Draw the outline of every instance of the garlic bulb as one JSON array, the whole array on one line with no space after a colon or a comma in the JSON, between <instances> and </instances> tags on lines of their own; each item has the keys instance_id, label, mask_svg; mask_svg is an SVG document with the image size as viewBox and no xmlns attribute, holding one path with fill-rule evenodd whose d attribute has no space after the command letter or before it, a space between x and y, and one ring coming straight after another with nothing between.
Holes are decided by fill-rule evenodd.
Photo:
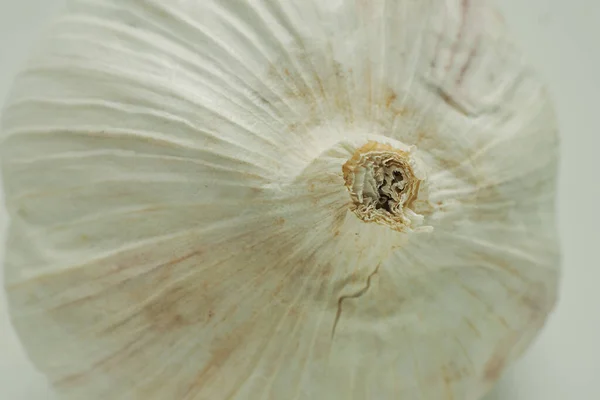
<instances>
[{"instance_id":1,"label":"garlic bulb","mask_svg":"<svg viewBox=\"0 0 600 400\"><path fill-rule=\"evenodd\" d=\"M31 359L65 399L223 400L228 399L318 400L347 399L479 399L535 338L555 304L560 260L554 212L558 143L553 109L546 91L507 35L501 18L486 2L470 0L71 0L16 81L2 120L1 152L6 206L10 219L5 266L7 292L13 323Z\"/></svg>"}]
</instances>

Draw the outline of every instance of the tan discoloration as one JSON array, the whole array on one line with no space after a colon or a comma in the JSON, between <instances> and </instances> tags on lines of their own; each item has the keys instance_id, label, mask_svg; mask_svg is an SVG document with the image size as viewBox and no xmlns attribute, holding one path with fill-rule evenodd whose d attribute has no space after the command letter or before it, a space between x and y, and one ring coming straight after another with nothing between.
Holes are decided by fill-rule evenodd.
<instances>
[{"instance_id":1,"label":"tan discoloration","mask_svg":"<svg viewBox=\"0 0 600 400\"><path fill-rule=\"evenodd\" d=\"M529 290L517 296L515 296L521 306L525 307L530 313L532 320L544 320L552 308L556 300L555 298L550 297L550 292L544 284L538 282L533 284Z\"/></svg>"},{"instance_id":2,"label":"tan discoloration","mask_svg":"<svg viewBox=\"0 0 600 400\"><path fill-rule=\"evenodd\" d=\"M184 313L182 307L189 303L183 299L187 297L202 295L202 291L197 291L194 287L176 286L158 298L143 307L138 316L146 319L150 327L149 332L153 332L150 336L143 334L121 348L115 351L110 355L92 364L89 369L80 373L67 376L55 382L57 387L67 387L87 378L91 374L105 373L109 374L114 365L136 356L136 354L143 352L144 345L149 339L145 338L156 338L162 332L170 332L184 326L195 325L203 319L207 321L213 318L215 314L212 309L208 309L207 314L203 314L204 306L210 303L209 298L204 302L194 303L197 307L191 309L187 306ZM109 334L130 319L127 319L106 329L103 333ZM196 252L172 261L172 263L179 263L200 252ZM130 318L138 318L137 315Z\"/></svg>"},{"instance_id":3,"label":"tan discoloration","mask_svg":"<svg viewBox=\"0 0 600 400\"><path fill-rule=\"evenodd\" d=\"M338 234L339 236L340 230L344 222L346 217L347 207L348 206L344 205L344 208L336 212L334 220L333 219L332 229L336 237Z\"/></svg>"},{"instance_id":4,"label":"tan discoloration","mask_svg":"<svg viewBox=\"0 0 600 400\"><path fill-rule=\"evenodd\" d=\"M408 159L408 153L394 148L388 144L383 144L372 141L370 141L358 149L348 161L342 166L342 170L344 175L344 179L347 186L349 183L350 178L351 180L351 175L354 170L354 166L358 163L363 156L369 153L374 152L386 152L390 153L390 155L394 154L403 159Z\"/></svg>"},{"instance_id":5,"label":"tan discoloration","mask_svg":"<svg viewBox=\"0 0 600 400\"><path fill-rule=\"evenodd\" d=\"M326 59L332 56L302 49L298 55L299 66L292 67L284 60L269 67L267 78L276 87L283 87L283 97L270 99L274 106L282 101L289 105L302 111L302 118L292 118L289 122L289 131L296 135L309 135L311 130L324 126L326 116L332 113L346 121L350 130L353 123L360 118L374 124L374 131L369 133L380 133L394 137L403 137L407 145L415 144L424 149L435 149L434 156L428 166L428 174L433 174L437 171L448 171L475 188L481 184L481 179L476 176L473 163L469 161L467 153L461 160L450 141L440 140L439 126L427 117L423 118L424 110L420 110L410 101L398 101L405 96L383 82L374 81L372 72L367 63L360 73L364 78L364 87L356 87L357 78L352 68L347 68L334 60L329 61L332 71L324 70L315 70L312 60ZM469 116L469 111L454 99L451 93L435 88L435 95L461 116ZM408 202L408 206L419 215L427 216L432 214L435 208L425 200L414 195ZM393 129L400 129L414 119L420 121L413 131L398 133ZM473 195L457 201L478 204L483 198ZM481 213L475 213L474 218L480 216L485 219L492 217ZM312 73L304 75L299 74L299 68ZM347 183L348 167L343 172ZM315 186L309 184L308 191L314 191ZM314 205L319 207L319 202L315 198ZM363 97L351 99L358 95ZM415 193L422 190L418 187ZM397 124L397 119L403 122ZM464 74L469 73L466 68ZM488 195L483 191L481 195ZM287 106L282 104L284 110Z\"/></svg>"},{"instance_id":6,"label":"tan discoloration","mask_svg":"<svg viewBox=\"0 0 600 400\"><path fill-rule=\"evenodd\" d=\"M398 97L396 93L394 91L390 90L389 91L385 100L385 104L386 108L391 108L392 106L396 101Z\"/></svg>"},{"instance_id":7,"label":"tan discoloration","mask_svg":"<svg viewBox=\"0 0 600 400\"><path fill-rule=\"evenodd\" d=\"M450 107L460 114L467 116L471 116L471 112L462 105L456 101L454 97L448 92L445 90L440 88L436 88L436 92L439 98Z\"/></svg>"},{"instance_id":8,"label":"tan discoloration","mask_svg":"<svg viewBox=\"0 0 600 400\"><path fill-rule=\"evenodd\" d=\"M446 71L451 69L455 62L455 57L464 39L466 29L468 25L468 16L470 5L470 0L462 0L460 7L460 13L461 15L460 20L460 24L457 36L454 42L451 54L451 58L446 66Z\"/></svg>"},{"instance_id":9,"label":"tan discoloration","mask_svg":"<svg viewBox=\"0 0 600 400\"><path fill-rule=\"evenodd\" d=\"M373 2L372 0L356 0L356 10L359 16L363 17L363 18L371 16L374 11Z\"/></svg>"},{"instance_id":10,"label":"tan discoloration","mask_svg":"<svg viewBox=\"0 0 600 400\"><path fill-rule=\"evenodd\" d=\"M483 379L488 382L494 383L499 379L506 368L509 361L513 359L515 355L515 351L524 331L518 330L512 330L498 343L491 356L485 365L483 371Z\"/></svg>"},{"instance_id":11,"label":"tan discoloration","mask_svg":"<svg viewBox=\"0 0 600 400\"><path fill-rule=\"evenodd\" d=\"M160 284L168 279L172 270L179 264L192 258L200 255L203 251L194 251L187 254L157 266L152 270L158 272L155 283ZM120 273L122 269L125 269L131 266L139 265L145 258L143 254L134 254L129 258L122 258L112 269L104 269L106 272L98 278L111 274L116 274ZM92 301L94 298L105 295L102 291L81 297L73 301L60 303L60 305L47 312L56 313L68 308ZM139 294L134 291L130 293L133 302L138 302L140 298L144 298L148 295L145 291ZM119 281L119 285L124 285L134 279L139 278L139 276L133 276ZM53 277L46 277L47 280Z\"/></svg>"},{"instance_id":12,"label":"tan discoloration","mask_svg":"<svg viewBox=\"0 0 600 400\"><path fill-rule=\"evenodd\" d=\"M426 131L428 130L418 129L416 134L415 137L415 143L417 146L421 145L424 140L428 137L430 132Z\"/></svg>"},{"instance_id":13,"label":"tan discoloration","mask_svg":"<svg viewBox=\"0 0 600 400\"><path fill-rule=\"evenodd\" d=\"M345 184L349 192L352 203L349 208L364 222L374 222L402 232L410 230L412 222L405 214L417 197L421 181L413 171L412 156L409 152L397 149L388 144L383 144L372 141L359 148L353 155L342 167ZM397 188L393 185L402 185L402 189L395 189L391 194L383 191L386 187ZM373 187L378 186L378 193L373 193ZM387 177L393 175L397 182Z\"/></svg>"},{"instance_id":14,"label":"tan discoloration","mask_svg":"<svg viewBox=\"0 0 600 400\"><path fill-rule=\"evenodd\" d=\"M320 274L321 277L324 278L330 278L333 274L333 270L330 268L323 268Z\"/></svg>"},{"instance_id":15,"label":"tan discoloration","mask_svg":"<svg viewBox=\"0 0 600 400\"><path fill-rule=\"evenodd\" d=\"M202 292L198 292L193 288L188 285L183 286L177 286L164 293L158 298L143 308L141 312L147 319L152 329L164 332L168 332L183 327L193 325L203 320L207 309L212 302ZM204 300L191 303L185 300L199 297ZM194 307L189 306L194 303Z\"/></svg>"},{"instance_id":16,"label":"tan discoloration","mask_svg":"<svg viewBox=\"0 0 600 400\"><path fill-rule=\"evenodd\" d=\"M483 371L483 378L484 382L495 383L501 376L505 369L507 365L507 353L495 353L488 361L485 365Z\"/></svg>"},{"instance_id":17,"label":"tan discoloration","mask_svg":"<svg viewBox=\"0 0 600 400\"><path fill-rule=\"evenodd\" d=\"M452 379L450 376L448 369L444 366L441 368L442 372L442 376L444 383L445 399L450 400L454 400L454 397L452 387Z\"/></svg>"},{"instance_id":18,"label":"tan discoloration","mask_svg":"<svg viewBox=\"0 0 600 400\"><path fill-rule=\"evenodd\" d=\"M463 367L462 368L453 362L449 363L441 366L441 376L444 384L444 388L445 394L444 400L457 400L454 395L454 388L456 384L460 382L466 377L470 377L470 371ZM438 376L434 376L436 377L432 379L433 383L437 383Z\"/></svg>"},{"instance_id":19,"label":"tan discoloration","mask_svg":"<svg viewBox=\"0 0 600 400\"><path fill-rule=\"evenodd\" d=\"M505 355L497 354L488 361L485 366L484 371L484 379L487 381L493 382L497 381L500 377L505 368L506 362Z\"/></svg>"},{"instance_id":20,"label":"tan discoloration","mask_svg":"<svg viewBox=\"0 0 600 400\"><path fill-rule=\"evenodd\" d=\"M494 316L496 319L504 329L509 330L510 328L509 324L503 316L498 314L492 305L482 296L474 290L467 286L468 285L460 284L461 288L467 293L476 301L480 303L485 307L487 312L490 316Z\"/></svg>"},{"instance_id":21,"label":"tan discoloration","mask_svg":"<svg viewBox=\"0 0 600 400\"><path fill-rule=\"evenodd\" d=\"M482 336L482 335L480 331L476 326L469 318L465 317L464 316L464 320L467 325L472 332L475 333L478 338L481 338Z\"/></svg>"},{"instance_id":22,"label":"tan discoloration","mask_svg":"<svg viewBox=\"0 0 600 400\"><path fill-rule=\"evenodd\" d=\"M325 45L323 49L311 50L304 48L293 50L297 65L291 65L287 59L282 59L269 65L265 78L269 83L269 87L276 87L277 95L272 94L266 99L274 109L298 111L298 115L288 114L286 119L288 131L300 136L309 135L311 130L330 123L329 117L333 115L342 120L350 127L356 122L369 121L375 124L377 132L368 133L391 133L393 122L396 118L417 119L420 113L409 105L399 101L404 95L393 88L386 82L381 81L374 75L376 69L366 59L364 67L359 70L343 65L326 52L330 50ZM314 66L319 63L325 63L326 67L320 68Z\"/></svg>"},{"instance_id":23,"label":"tan discoloration","mask_svg":"<svg viewBox=\"0 0 600 400\"><path fill-rule=\"evenodd\" d=\"M509 330L511 329L511 327L507 320L502 316L497 314L495 315L498 321L503 327L504 329Z\"/></svg>"},{"instance_id":24,"label":"tan discoloration","mask_svg":"<svg viewBox=\"0 0 600 400\"><path fill-rule=\"evenodd\" d=\"M288 310L287 315L291 317L300 317L298 316L302 313L301 312L300 308L296 306L293 306Z\"/></svg>"},{"instance_id":25,"label":"tan discoloration","mask_svg":"<svg viewBox=\"0 0 600 400\"><path fill-rule=\"evenodd\" d=\"M491 265L501 270L509 273L515 277L522 279L524 279L523 275L519 270L515 268L508 262L499 258L490 256L490 255L482 251L476 251L472 250L469 255L470 256L480 265Z\"/></svg>"},{"instance_id":26,"label":"tan discoloration","mask_svg":"<svg viewBox=\"0 0 600 400\"><path fill-rule=\"evenodd\" d=\"M234 333L215 342L212 347L210 360L206 363L201 371L197 374L183 398L187 398L197 391L200 391L203 386L214 376L216 375L221 367L225 365L239 347L244 343L243 334L234 332Z\"/></svg>"}]
</instances>

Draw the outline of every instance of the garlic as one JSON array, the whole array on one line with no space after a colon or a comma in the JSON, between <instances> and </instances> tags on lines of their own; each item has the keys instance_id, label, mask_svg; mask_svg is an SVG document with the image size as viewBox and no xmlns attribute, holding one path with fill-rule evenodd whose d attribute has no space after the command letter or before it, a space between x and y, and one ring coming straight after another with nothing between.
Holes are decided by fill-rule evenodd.
<instances>
[{"instance_id":1,"label":"garlic","mask_svg":"<svg viewBox=\"0 0 600 400\"><path fill-rule=\"evenodd\" d=\"M556 303L560 258L554 208L558 145L554 112L545 89L508 37L499 15L481 0L255 0L144 0L71 0L17 79L2 118L0 144L6 208L10 217L5 264L6 290L13 323L31 359L64 399L218 400L223 399L459 399L478 400L535 339Z\"/></svg>"},{"instance_id":2,"label":"garlic","mask_svg":"<svg viewBox=\"0 0 600 400\"><path fill-rule=\"evenodd\" d=\"M416 175L412 165L416 164L409 151L403 151L388 145L383 145L376 142L370 142L358 150L351 159L343 165L344 178L352 200L349 209L355 213L358 218L365 222L377 222L388 226L392 229L403 231L410 228L417 216L422 223L423 217L412 212L409 207L417 197L421 180Z\"/></svg>"}]
</instances>

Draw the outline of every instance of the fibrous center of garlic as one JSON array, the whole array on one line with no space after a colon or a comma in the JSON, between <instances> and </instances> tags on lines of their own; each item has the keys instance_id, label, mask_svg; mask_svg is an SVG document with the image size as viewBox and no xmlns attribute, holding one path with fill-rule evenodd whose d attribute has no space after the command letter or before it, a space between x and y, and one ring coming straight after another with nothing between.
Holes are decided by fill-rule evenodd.
<instances>
[{"instance_id":1,"label":"fibrous center of garlic","mask_svg":"<svg viewBox=\"0 0 600 400\"><path fill-rule=\"evenodd\" d=\"M415 213L411 208L418 195L420 185L423 179L418 177L415 170L416 161L411 153L412 149L400 150L389 145L376 142L370 142L357 149L353 156L342 167L345 183L351 198L350 210L355 213L358 218L365 222L374 222L388 226L397 231L411 231L421 225L423 217Z\"/></svg>"}]
</instances>

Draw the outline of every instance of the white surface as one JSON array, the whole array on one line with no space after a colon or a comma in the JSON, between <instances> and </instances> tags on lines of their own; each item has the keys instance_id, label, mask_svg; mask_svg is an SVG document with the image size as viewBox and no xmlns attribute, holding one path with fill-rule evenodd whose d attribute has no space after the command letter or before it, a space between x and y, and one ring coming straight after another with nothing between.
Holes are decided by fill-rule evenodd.
<instances>
[{"instance_id":1,"label":"white surface","mask_svg":"<svg viewBox=\"0 0 600 400\"><path fill-rule=\"evenodd\" d=\"M560 225L564 258L564 272L560 304L539 340L520 362L508 371L488 400L600 400L600 385L595 380L600 367L600 289L600 258L596 243L600 237L600 182L598 175L600 160L597 154L600 143L599 121L600 51L597 40L600 35L600 2L596 0L497 0L509 24L532 63L538 68L549 84L557 105L561 127L562 149L559 202ZM0 105L6 96L10 83L43 25L64 0L0 0ZM9 324L3 294L0 298L0 400L52 400L45 381L29 364ZM0 221L4 230L5 219L2 213Z\"/></svg>"}]
</instances>

